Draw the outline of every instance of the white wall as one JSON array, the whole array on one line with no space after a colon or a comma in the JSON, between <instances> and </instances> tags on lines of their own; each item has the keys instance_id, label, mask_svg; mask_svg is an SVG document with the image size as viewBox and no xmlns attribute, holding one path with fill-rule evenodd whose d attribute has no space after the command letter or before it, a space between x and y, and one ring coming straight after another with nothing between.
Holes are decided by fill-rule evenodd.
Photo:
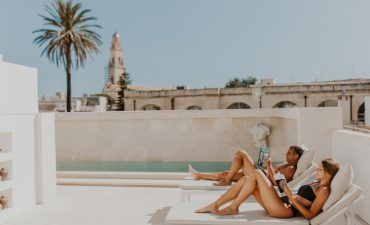
<instances>
[{"instance_id":1,"label":"white wall","mask_svg":"<svg viewBox=\"0 0 370 225\"><path fill-rule=\"evenodd\" d=\"M38 102L37 79L37 70L34 68L13 64L5 62L0 60L0 101L1 105L0 110L0 114L8 114L12 113L15 114L34 113L38 113Z\"/></svg>"},{"instance_id":2,"label":"white wall","mask_svg":"<svg viewBox=\"0 0 370 225\"><path fill-rule=\"evenodd\" d=\"M298 122L298 143L306 145L308 147L316 149L315 160L318 162L327 157L332 156L332 145L331 147L332 135L331 137L332 132L343 127L342 113L342 109L339 107L331 107L323 108L302 108L298 111L299 115Z\"/></svg>"},{"instance_id":3,"label":"white wall","mask_svg":"<svg viewBox=\"0 0 370 225\"><path fill-rule=\"evenodd\" d=\"M254 146L249 129L257 123L261 122L271 127L271 134L267 140L272 150L272 157L274 161L284 161L285 153L289 146L295 144L304 144L318 149L319 158L331 154L331 131L341 128L341 110L337 108L296 108L292 109L259 109L237 110L165 111L85 113L56 113L56 148L58 161L207 161L230 161L237 149L247 149L256 160L258 151Z\"/></svg>"},{"instance_id":4,"label":"white wall","mask_svg":"<svg viewBox=\"0 0 370 225\"><path fill-rule=\"evenodd\" d=\"M50 191L52 187L55 187L55 178L54 181L50 178L54 172L55 177L55 168L54 129L54 118L51 116L38 116L37 75L37 69L9 63L0 60L0 145L0 149L6 149L0 152L2 166L8 167L10 176L8 180L1 182L0 191L9 197L9 208L0 212L0 223L11 218L19 212L28 209L36 204L36 192L43 197L52 195L45 194L45 190ZM38 179L36 183L36 174L38 174ZM47 182L48 185L43 185Z\"/></svg>"},{"instance_id":5,"label":"white wall","mask_svg":"<svg viewBox=\"0 0 370 225\"><path fill-rule=\"evenodd\" d=\"M12 170L11 168L13 187L12 197L13 199L12 208L17 211L29 208L35 204L35 187L34 152L34 123L35 115L0 115L0 132L10 132L11 134Z\"/></svg>"},{"instance_id":6,"label":"white wall","mask_svg":"<svg viewBox=\"0 0 370 225\"><path fill-rule=\"evenodd\" d=\"M370 206L369 198L370 194L369 164L370 154L370 134L346 130L338 130L333 133L332 143L333 153L333 157L338 160L342 163L348 163L352 165L354 172L354 178L353 182L360 186L364 189L364 194L366 199L361 201L357 206L358 214L365 220L370 224L370 216L369 212Z\"/></svg>"},{"instance_id":7,"label":"white wall","mask_svg":"<svg viewBox=\"0 0 370 225\"><path fill-rule=\"evenodd\" d=\"M55 198L56 194L56 166L55 143L55 120L54 113L41 113L37 114L35 122L36 146L36 165L35 163L36 171L36 179L35 177L36 185L36 203L41 204L46 204L50 202Z\"/></svg>"}]
</instances>

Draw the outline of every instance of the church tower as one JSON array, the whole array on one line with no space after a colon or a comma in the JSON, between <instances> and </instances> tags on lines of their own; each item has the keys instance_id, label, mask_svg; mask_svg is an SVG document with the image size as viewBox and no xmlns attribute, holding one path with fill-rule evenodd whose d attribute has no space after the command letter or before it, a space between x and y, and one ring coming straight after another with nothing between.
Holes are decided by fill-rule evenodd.
<instances>
[{"instance_id":1,"label":"church tower","mask_svg":"<svg viewBox=\"0 0 370 225\"><path fill-rule=\"evenodd\" d=\"M115 84L119 81L119 77L125 72L125 67L123 59L123 54L121 46L120 36L116 31L113 35L112 42L110 50L110 56L108 70L109 71L108 82Z\"/></svg>"},{"instance_id":2,"label":"church tower","mask_svg":"<svg viewBox=\"0 0 370 225\"><path fill-rule=\"evenodd\" d=\"M117 99L117 94L119 90L120 92L120 87L118 83L119 80L121 75L125 72L125 64L123 58L123 51L121 47L121 43L119 34L116 31L113 35L112 40L110 51L110 56L108 66L108 76L105 83L102 93L110 96L112 101L114 105L115 103Z\"/></svg>"}]
</instances>

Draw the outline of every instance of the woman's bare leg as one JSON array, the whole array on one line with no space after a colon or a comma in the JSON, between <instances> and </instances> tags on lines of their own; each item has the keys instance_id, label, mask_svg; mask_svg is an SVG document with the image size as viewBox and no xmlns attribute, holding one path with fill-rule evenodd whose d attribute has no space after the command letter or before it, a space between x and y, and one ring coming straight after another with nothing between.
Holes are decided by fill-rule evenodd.
<instances>
[{"instance_id":1,"label":"woman's bare leg","mask_svg":"<svg viewBox=\"0 0 370 225\"><path fill-rule=\"evenodd\" d=\"M224 179L217 183L215 184L218 185L230 185L234 177L242 167L244 175L246 175L250 172L254 171L256 167L255 166L253 160L249 154L245 151L244 150L240 150L236 152L234 159L231 165L230 170L228 174Z\"/></svg>"},{"instance_id":2,"label":"woman's bare leg","mask_svg":"<svg viewBox=\"0 0 370 225\"><path fill-rule=\"evenodd\" d=\"M255 195L258 202L262 201L262 206L268 213L271 216L279 218L287 218L293 216L292 209L285 207L284 203L280 199L276 192L271 183L265 176L261 171L256 170L256 173L250 174L249 179L247 179L240 191L239 195L234 200L231 205L215 213L220 215L224 215L237 214L240 206L251 194ZM254 191L250 186L254 186ZM256 192L257 189L259 193Z\"/></svg>"},{"instance_id":3,"label":"woman's bare leg","mask_svg":"<svg viewBox=\"0 0 370 225\"><path fill-rule=\"evenodd\" d=\"M231 205L221 210L216 212L216 214L221 215L234 215L239 213L239 206L250 196L257 190L256 173L252 174L253 173L249 173L249 174L245 176L243 185L238 194L235 198Z\"/></svg>"},{"instance_id":4,"label":"woman's bare leg","mask_svg":"<svg viewBox=\"0 0 370 225\"><path fill-rule=\"evenodd\" d=\"M201 173L197 171L190 165L189 166L189 172L194 179L197 180L201 179L217 181L221 180L225 176L227 176L224 174L228 172L214 173Z\"/></svg>"},{"instance_id":5,"label":"woman's bare leg","mask_svg":"<svg viewBox=\"0 0 370 225\"><path fill-rule=\"evenodd\" d=\"M219 207L235 198L238 194L246 181L248 178L246 177L241 179L229 189L219 198L214 202L209 205L195 211L195 212L200 213L209 213L207 212L215 213L217 212Z\"/></svg>"},{"instance_id":6,"label":"woman's bare leg","mask_svg":"<svg viewBox=\"0 0 370 225\"><path fill-rule=\"evenodd\" d=\"M291 209L286 207L279 197L270 181L261 171L257 170L256 171L256 180L259 190L261 199L263 203L262 207L263 206L270 216L280 218L285 218L292 217L293 213Z\"/></svg>"}]
</instances>

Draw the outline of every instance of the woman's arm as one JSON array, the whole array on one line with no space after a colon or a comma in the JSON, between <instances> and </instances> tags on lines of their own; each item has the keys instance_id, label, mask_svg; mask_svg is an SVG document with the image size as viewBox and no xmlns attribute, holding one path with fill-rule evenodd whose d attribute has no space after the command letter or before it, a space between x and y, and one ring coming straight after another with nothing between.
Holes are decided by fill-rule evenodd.
<instances>
[{"instance_id":1,"label":"woman's arm","mask_svg":"<svg viewBox=\"0 0 370 225\"><path fill-rule=\"evenodd\" d=\"M284 189L284 191L292 205L301 213L303 217L307 219L311 219L313 218L320 213L321 210L329 195L329 191L326 187L318 190L316 194L316 198L309 209L305 208L296 198L293 198L291 191L287 188Z\"/></svg>"},{"instance_id":2,"label":"woman's arm","mask_svg":"<svg viewBox=\"0 0 370 225\"><path fill-rule=\"evenodd\" d=\"M267 158L264 163L265 163L266 168L267 170L268 178L271 182L272 184L276 186L277 185L275 180L274 177L275 173L274 169L272 165L272 161L271 158Z\"/></svg>"}]
</instances>

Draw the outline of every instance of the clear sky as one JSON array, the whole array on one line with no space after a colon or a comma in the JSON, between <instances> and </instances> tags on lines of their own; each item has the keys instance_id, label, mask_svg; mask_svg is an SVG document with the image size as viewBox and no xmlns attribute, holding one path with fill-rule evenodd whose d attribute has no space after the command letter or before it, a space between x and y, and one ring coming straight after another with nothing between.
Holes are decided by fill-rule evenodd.
<instances>
[{"instance_id":1,"label":"clear sky","mask_svg":"<svg viewBox=\"0 0 370 225\"><path fill-rule=\"evenodd\" d=\"M277 83L294 82L306 82L359 77L370 78L370 1L364 0L196 0L82 0L83 7L91 9L90 15L97 17L96 23L104 27L98 31L104 40L100 54L88 59L85 68L73 72L73 96L80 96L84 93L99 93L104 85L104 68L108 62L111 39L115 29L120 33L127 70L131 75L134 85L154 87L165 86L187 85L191 88L216 87L223 87L226 81L234 77L255 76L259 79L266 78L274 78ZM31 32L44 26L39 14L45 14L44 5L52 2L43 0L0 0L0 53L6 61L38 68L39 80L39 94L49 96L58 91L66 89L64 70L50 63L46 57L39 58L42 49L31 43L36 36Z\"/></svg>"}]
</instances>

